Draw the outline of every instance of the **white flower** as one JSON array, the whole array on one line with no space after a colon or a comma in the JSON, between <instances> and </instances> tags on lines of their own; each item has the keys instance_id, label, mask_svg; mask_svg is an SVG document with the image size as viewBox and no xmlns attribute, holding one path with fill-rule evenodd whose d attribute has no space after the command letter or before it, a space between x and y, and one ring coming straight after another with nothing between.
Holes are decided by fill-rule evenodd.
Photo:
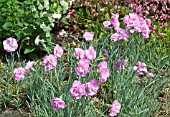
<instances>
[{"instance_id":1,"label":"white flower","mask_svg":"<svg viewBox=\"0 0 170 117\"><path fill-rule=\"evenodd\" d=\"M61 18L61 14L53 14L53 16L51 17L59 19Z\"/></svg>"}]
</instances>

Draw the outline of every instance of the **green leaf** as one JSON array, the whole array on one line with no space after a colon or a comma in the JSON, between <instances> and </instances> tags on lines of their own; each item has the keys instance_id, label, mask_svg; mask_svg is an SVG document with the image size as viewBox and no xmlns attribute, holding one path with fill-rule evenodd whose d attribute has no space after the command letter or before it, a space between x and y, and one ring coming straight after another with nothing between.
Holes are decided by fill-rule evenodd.
<instances>
[{"instance_id":1,"label":"green leaf","mask_svg":"<svg viewBox=\"0 0 170 117\"><path fill-rule=\"evenodd\" d=\"M27 48L24 50L24 54L27 54L32 52L36 49L34 48Z\"/></svg>"},{"instance_id":2,"label":"green leaf","mask_svg":"<svg viewBox=\"0 0 170 117\"><path fill-rule=\"evenodd\" d=\"M65 24L70 25L68 21L63 18L61 20L59 20Z\"/></svg>"},{"instance_id":3,"label":"green leaf","mask_svg":"<svg viewBox=\"0 0 170 117\"><path fill-rule=\"evenodd\" d=\"M14 25L10 22L5 22L5 24L3 26L4 29L7 30L8 30L9 26L10 27Z\"/></svg>"}]
</instances>

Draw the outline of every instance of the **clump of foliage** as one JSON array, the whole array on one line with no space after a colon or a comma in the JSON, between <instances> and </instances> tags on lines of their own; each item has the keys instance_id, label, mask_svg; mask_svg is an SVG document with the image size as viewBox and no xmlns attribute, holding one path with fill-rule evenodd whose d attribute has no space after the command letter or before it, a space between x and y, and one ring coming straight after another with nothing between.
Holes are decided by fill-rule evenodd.
<instances>
[{"instance_id":1,"label":"clump of foliage","mask_svg":"<svg viewBox=\"0 0 170 117\"><path fill-rule=\"evenodd\" d=\"M51 46L51 42L53 38L51 32L53 28L57 22L61 21L66 23L66 22L62 17L62 15L66 13L68 8L68 2L67 2L63 0L59 1L54 0L48 1L50 0L23 0L25 1L17 0L11 0L5 1L7 0L1 0L0 3L0 44L2 44L2 41L9 37L13 37L17 39L21 45L21 47L24 51L24 55L25 54L32 52L37 48L37 49L39 48L35 46L34 41L37 36L40 35L40 38L44 40L43 43L46 46Z\"/></svg>"}]
</instances>

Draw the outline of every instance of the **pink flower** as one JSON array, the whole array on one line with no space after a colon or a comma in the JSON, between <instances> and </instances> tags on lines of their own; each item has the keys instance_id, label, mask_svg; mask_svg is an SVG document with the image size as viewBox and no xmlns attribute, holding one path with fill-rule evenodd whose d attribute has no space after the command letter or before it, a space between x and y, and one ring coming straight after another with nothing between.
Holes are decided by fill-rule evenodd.
<instances>
[{"instance_id":1,"label":"pink flower","mask_svg":"<svg viewBox=\"0 0 170 117\"><path fill-rule=\"evenodd\" d=\"M54 98L50 100L50 102L55 109L57 110L61 108L64 108L65 106L65 102L59 98L54 97Z\"/></svg>"},{"instance_id":2,"label":"pink flower","mask_svg":"<svg viewBox=\"0 0 170 117\"><path fill-rule=\"evenodd\" d=\"M35 44L38 45L39 45L40 40L40 36L38 35L35 40Z\"/></svg>"},{"instance_id":3,"label":"pink flower","mask_svg":"<svg viewBox=\"0 0 170 117\"><path fill-rule=\"evenodd\" d=\"M54 56L57 58L61 57L63 53L63 51L64 51L62 47L60 47L57 43L56 46L54 48Z\"/></svg>"},{"instance_id":4,"label":"pink flower","mask_svg":"<svg viewBox=\"0 0 170 117\"><path fill-rule=\"evenodd\" d=\"M83 59L84 55L84 50L80 48L75 48L74 51L74 55L78 60L79 58Z\"/></svg>"},{"instance_id":5,"label":"pink flower","mask_svg":"<svg viewBox=\"0 0 170 117\"><path fill-rule=\"evenodd\" d=\"M111 34L110 39L111 41L115 41L119 40L119 34L117 33L113 34Z\"/></svg>"},{"instance_id":6,"label":"pink flower","mask_svg":"<svg viewBox=\"0 0 170 117\"><path fill-rule=\"evenodd\" d=\"M36 62L32 61L28 61L25 67L24 66L25 72L25 73L29 72L29 71L34 64Z\"/></svg>"},{"instance_id":7,"label":"pink flower","mask_svg":"<svg viewBox=\"0 0 170 117\"><path fill-rule=\"evenodd\" d=\"M118 18L119 18L119 14L113 14L110 20L111 23L114 27L116 29L120 27L120 24Z\"/></svg>"},{"instance_id":8,"label":"pink flower","mask_svg":"<svg viewBox=\"0 0 170 117\"><path fill-rule=\"evenodd\" d=\"M14 38L10 38L12 37L8 38L7 39L3 41L3 45L4 49L8 52L12 52L16 50L18 47L17 40Z\"/></svg>"},{"instance_id":9,"label":"pink flower","mask_svg":"<svg viewBox=\"0 0 170 117\"><path fill-rule=\"evenodd\" d=\"M109 27L111 24L111 22L109 21L104 21L103 24L105 29L108 30L111 28Z\"/></svg>"},{"instance_id":10,"label":"pink flower","mask_svg":"<svg viewBox=\"0 0 170 117\"><path fill-rule=\"evenodd\" d=\"M54 55L50 54L49 55L44 57L44 59L42 63L43 66L45 66L45 70L48 71L55 68L57 64L57 61Z\"/></svg>"},{"instance_id":11,"label":"pink flower","mask_svg":"<svg viewBox=\"0 0 170 117\"><path fill-rule=\"evenodd\" d=\"M86 49L84 52L85 53L83 59L90 60L94 60L96 57L96 52L92 46L90 46L87 51Z\"/></svg>"},{"instance_id":12,"label":"pink flower","mask_svg":"<svg viewBox=\"0 0 170 117\"><path fill-rule=\"evenodd\" d=\"M121 60L119 58L116 63L115 61L114 68L115 70L124 69L125 67L126 65L127 67L128 62L129 61L125 60L121 62Z\"/></svg>"},{"instance_id":13,"label":"pink flower","mask_svg":"<svg viewBox=\"0 0 170 117\"><path fill-rule=\"evenodd\" d=\"M145 74L145 72L147 72L146 64L143 62L138 61L137 63L136 61L136 66L133 67L133 71L137 73L138 76L141 76Z\"/></svg>"},{"instance_id":14,"label":"pink flower","mask_svg":"<svg viewBox=\"0 0 170 117\"><path fill-rule=\"evenodd\" d=\"M17 68L15 68L14 71L14 75L15 79L19 81L24 79L25 69L21 67Z\"/></svg>"},{"instance_id":15,"label":"pink flower","mask_svg":"<svg viewBox=\"0 0 170 117\"><path fill-rule=\"evenodd\" d=\"M86 90L86 94L84 95L88 96L92 96L96 94L99 88L99 85L97 80L95 79L91 79L93 80L89 80L91 81L85 84Z\"/></svg>"},{"instance_id":16,"label":"pink flower","mask_svg":"<svg viewBox=\"0 0 170 117\"><path fill-rule=\"evenodd\" d=\"M81 84L81 82L77 80L76 79L73 83L71 88L70 89L70 95L74 97L76 99L80 99L84 94L85 96L85 85L83 84Z\"/></svg>"},{"instance_id":17,"label":"pink flower","mask_svg":"<svg viewBox=\"0 0 170 117\"><path fill-rule=\"evenodd\" d=\"M104 82L106 82L110 74L109 69L107 68L103 69L102 69L100 73L100 77L99 81L103 83Z\"/></svg>"},{"instance_id":18,"label":"pink flower","mask_svg":"<svg viewBox=\"0 0 170 117\"><path fill-rule=\"evenodd\" d=\"M154 75L152 73L146 72L145 73L145 74L147 77L154 78Z\"/></svg>"},{"instance_id":19,"label":"pink flower","mask_svg":"<svg viewBox=\"0 0 170 117\"><path fill-rule=\"evenodd\" d=\"M115 101L113 101L112 105L109 111L110 114L108 115L113 116L117 116L118 113L120 113L121 105L116 99Z\"/></svg>"},{"instance_id":20,"label":"pink flower","mask_svg":"<svg viewBox=\"0 0 170 117\"><path fill-rule=\"evenodd\" d=\"M98 64L98 69L96 69L100 72L101 72L103 68L104 69L108 68L107 63L106 61L103 61Z\"/></svg>"},{"instance_id":21,"label":"pink flower","mask_svg":"<svg viewBox=\"0 0 170 117\"><path fill-rule=\"evenodd\" d=\"M63 28L59 33L60 36L63 37L64 37L65 34L67 34L64 30Z\"/></svg>"},{"instance_id":22,"label":"pink flower","mask_svg":"<svg viewBox=\"0 0 170 117\"><path fill-rule=\"evenodd\" d=\"M75 67L75 70L78 75L83 77L86 76L86 75L89 71L89 66L90 62L85 60L81 59L79 62L77 67Z\"/></svg>"},{"instance_id":23,"label":"pink flower","mask_svg":"<svg viewBox=\"0 0 170 117\"><path fill-rule=\"evenodd\" d=\"M84 37L86 41L89 41L93 39L94 35L94 33L92 32L85 32L83 36L83 39Z\"/></svg>"}]
</instances>

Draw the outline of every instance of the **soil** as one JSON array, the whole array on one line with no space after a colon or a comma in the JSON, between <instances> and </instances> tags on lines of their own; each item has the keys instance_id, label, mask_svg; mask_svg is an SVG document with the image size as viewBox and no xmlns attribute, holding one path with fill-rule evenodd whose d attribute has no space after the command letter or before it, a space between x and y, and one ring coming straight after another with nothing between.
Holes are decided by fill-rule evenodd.
<instances>
[{"instance_id":1,"label":"soil","mask_svg":"<svg viewBox=\"0 0 170 117\"><path fill-rule=\"evenodd\" d=\"M32 117L31 113L25 112L21 110L20 111L18 110L9 109L5 111L0 113L0 117Z\"/></svg>"}]
</instances>

